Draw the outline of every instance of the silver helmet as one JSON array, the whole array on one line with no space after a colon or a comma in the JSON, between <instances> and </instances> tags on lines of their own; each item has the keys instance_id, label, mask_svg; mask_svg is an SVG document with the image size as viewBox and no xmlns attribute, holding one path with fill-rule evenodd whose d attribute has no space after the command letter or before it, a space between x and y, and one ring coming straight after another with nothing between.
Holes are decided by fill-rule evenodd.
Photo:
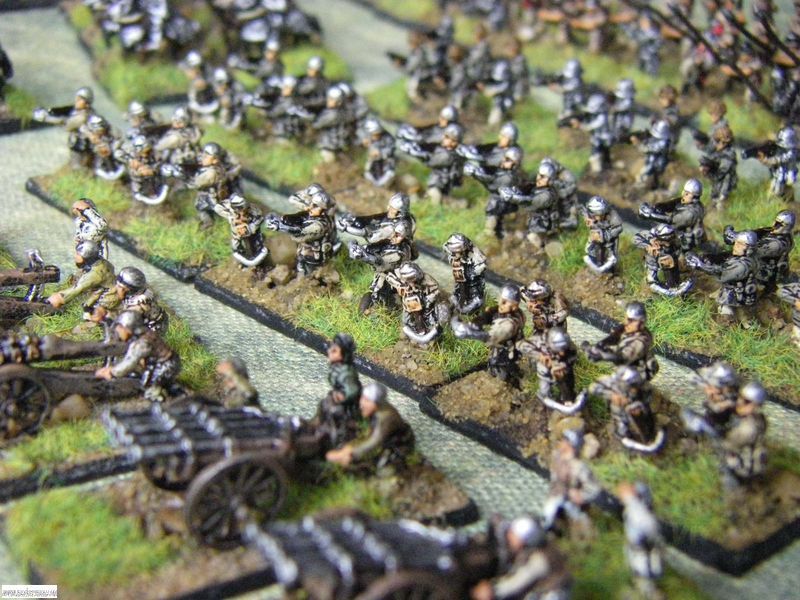
<instances>
[{"instance_id":1,"label":"silver helmet","mask_svg":"<svg viewBox=\"0 0 800 600\"><path fill-rule=\"evenodd\" d=\"M370 135L374 135L382 131L382 127L380 123L377 118L372 117L368 117L364 122L364 131Z\"/></svg>"},{"instance_id":2,"label":"silver helmet","mask_svg":"<svg viewBox=\"0 0 800 600\"><path fill-rule=\"evenodd\" d=\"M387 399L387 389L382 383L372 382L365 385L362 390L361 395L368 400L378 405L382 405L386 403Z\"/></svg>"},{"instance_id":3,"label":"silver helmet","mask_svg":"<svg viewBox=\"0 0 800 600\"><path fill-rule=\"evenodd\" d=\"M777 145L782 148L787 149L793 149L797 148L797 136L794 127L783 127L778 133L777 138Z\"/></svg>"},{"instance_id":4,"label":"silver helmet","mask_svg":"<svg viewBox=\"0 0 800 600\"><path fill-rule=\"evenodd\" d=\"M323 58L317 55L310 57L307 63L307 71L322 72L325 66L325 62Z\"/></svg>"},{"instance_id":5,"label":"silver helmet","mask_svg":"<svg viewBox=\"0 0 800 600\"><path fill-rule=\"evenodd\" d=\"M517 126L512 122L507 122L501 126L499 132L499 136L507 138L510 140L510 144L516 144L518 140L519 135L519 131Z\"/></svg>"},{"instance_id":6,"label":"silver helmet","mask_svg":"<svg viewBox=\"0 0 800 600\"><path fill-rule=\"evenodd\" d=\"M461 126L455 123L450 123L444 130L443 134L444 138L447 138L461 144L463 137L463 130Z\"/></svg>"},{"instance_id":7,"label":"silver helmet","mask_svg":"<svg viewBox=\"0 0 800 600\"><path fill-rule=\"evenodd\" d=\"M457 122L459 118L459 112L457 108L453 105L446 105L440 110L439 114L439 118L449 123Z\"/></svg>"},{"instance_id":8,"label":"silver helmet","mask_svg":"<svg viewBox=\"0 0 800 600\"><path fill-rule=\"evenodd\" d=\"M625 365L618 367L615 373L615 378L624 385L629 388L637 388L643 384L644 380L639 370L629 365Z\"/></svg>"},{"instance_id":9,"label":"silver helmet","mask_svg":"<svg viewBox=\"0 0 800 600\"><path fill-rule=\"evenodd\" d=\"M669 124L666 120L661 119L652 124L650 130L650 134L654 137L661 140L669 139L671 136L671 132Z\"/></svg>"},{"instance_id":10,"label":"silver helmet","mask_svg":"<svg viewBox=\"0 0 800 600\"><path fill-rule=\"evenodd\" d=\"M673 226L663 223L655 226L650 230L653 235L657 238L663 240L667 240L673 238L675 234L675 230Z\"/></svg>"},{"instance_id":11,"label":"silver helmet","mask_svg":"<svg viewBox=\"0 0 800 600\"><path fill-rule=\"evenodd\" d=\"M545 530L537 519L531 516L523 516L515 518L511 521L508 528L508 532L518 539L524 548L533 548L541 546L545 540Z\"/></svg>"},{"instance_id":12,"label":"silver helmet","mask_svg":"<svg viewBox=\"0 0 800 600\"><path fill-rule=\"evenodd\" d=\"M563 68L562 73L563 77L568 79L581 77L583 73L583 69L581 64L579 60L575 59L569 59L565 64Z\"/></svg>"},{"instance_id":13,"label":"silver helmet","mask_svg":"<svg viewBox=\"0 0 800 600\"><path fill-rule=\"evenodd\" d=\"M604 112L608 110L608 104L605 95L601 94L594 94L589 97L586 106L586 112L592 114L598 114Z\"/></svg>"},{"instance_id":14,"label":"silver helmet","mask_svg":"<svg viewBox=\"0 0 800 600\"><path fill-rule=\"evenodd\" d=\"M796 216L794 212L787 210L785 210L780 212L776 215L773 230L777 233L783 233L785 234L792 233L796 223Z\"/></svg>"},{"instance_id":15,"label":"silver helmet","mask_svg":"<svg viewBox=\"0 0 800 600\"><path fill-rule=\"evenodd\" d=\"M506 285L501 288L499 296L500 299L505 300L509 302L518 303L520 302L520 290L518 286L514 285Z\"/></svg>"},{"instance_id":16,"label":"silver helmet","mask_svg":"<svg viewBox=\"0 0 800 600\"><path fill-rule=\"evenodd\" d=\"M761 384L755 381L751 381L742 387L740 391L740 395L742 399L752 404L761 405L767 400L767 392Z\"/></svg>"},{"instance_id":17,"label":"silver helmet","mask_svg":"<svg viewBox=\"0 0 800 600\"><path fill-rule=\"evenodd\" d=\"M75 94L76 98L80 98L84 100L90 104L94 101L94 93L91 87L86 86L78 89Z\"/></svg>"},{"instance_id":18,"label":"silver helmet","mask_svg":"<svg viewBox=\"0 0 800 600\"><path fill-rule=\"evenodd\" d=\"M444 249L449 253L453 254L466 252L471 244L470 240L467 237L460 233L452 233L443 246Z\"/></svg>"},{"instance_id":19,"label":"silver helmet","mask_svg":"<svg viewBox=\"0 0 800 600\"><path fill-rule=\"evenodd\" d=\"M116 280L117 283L133 291L139 291L145 288L147 284L145 275L142 271L135 267L125 267L118 273Z\"/></svg>"},{"instance_id":20,"label":"silver helmet","mask_svg":"<svg viewBox=\"0 0 800 600\"><path fill-rule=\"evenodd\" d=\"M388 205L391 208L401 213L406 213L409 211L410 199L408 195L402 192L398 192L393 194L389 200Z\"/></svg>"},{"instance_id":21,"label":"silver helmet","mask_svg":"<svg viewBox=\"0 0 800 600\"><path fill-rule=\"evenodd\" d=\"M547 338L547 343L550 348L558 352L566 351L569 347L571 341L569 336L563 328L559 327L553 327L548 331Z\"/></svg>"},{"instance_id":22,"label":"silver helmet","mask_svg":"<svg viewBox=\"0 0 800 600\"><path fill-rule=\"evenodd\" d=\"M683 192L691 194L694 198L700 198L703 192L703 188L702 184L699 180L694 178L689 178L685 183L683 187Z\"/></svg>"},{"instance_id":23,"label":"silver helmet","mask_svg":"<svg viewBox=\"0 0 800 600\"><path fill-rule=\"evenodd\" d=\"M86 240L76 244L75 252L86 262L91 263L98 259L101 255L101 246L94 241Z\"/></svg>"},{"instance_id":24,"label":"silver helmet","mask_svg":"<svg viewBox=\"0 0 800 600\"><path fill-rule=\"evenodd\" d=\"M405 282L416 282L422 280L424 276L424 273L420 267L414 262L406 262L398 267L397 272L400 279Z\"/></svg>"},{"instance_id":25,"label":"silver helmet","mask_svg":"<svg viewBox=\"0 0 800 600\"><path fill-rule=\"evenodd\" d=\"M625 310L625 316L626 320L633 320L646 322L647 318L647 315L645 307L643 303L636 301L627 303Z\"/></svg>"},{"instance_id":26,"label":"silver helmet","mask_svg":"<svg viewBox=\"0 0 800 600\"><path fill-rule=\"evenodd\" d=\"M542 279L536 279L529 283L521 292L522 297L527 301L550 298L553 294L553 290L549 283Z\"/></svg>"},{"instance_id":27,"label":"silver helmet","mask_svg":"<svg viewBox=\"0 0 800 600\"><path fill-rule=\"evenodd\" d=\"M135 334L143 332L145 329L145 325L141 313L134 311L124 311L118 315L114 321L114 326L120 326L130 331Z\"/></svg>"},{"instance_id":28,"label":"silver helmet","mask_svg":"<svg viewBox=\"0 0 800 600\"><path fill-rule=\"evenodd\" d=\"M606 199L601 196L592 196L586 204L586 211L589 215L600 216L609 214L610 210L610 207Z\"/></svg>"},{"instance_id":29,"label":"silver helmet","mask_svg":"<svg viewBox=\"0 0 800 600\"><path fill-rule=\"evenodd\" d=\"M722 361L718 361L709 366L699 369L698 373L703 380L710 385L718 388L733 387L738 385L738 376L734 368L728 363Z\"/></svg>"},{"instance_id":30,"label":"silver helmet","mask_svg":"<svg viewBox=\"0 0 800 600\"><path fill-rule=\"evenodd\" d=\"M618 82L614 93L616 97L620 99L631 100L635 97L636 91L635 85L632 79L623 79Z\"/></svg>"},{"instance_id":31,"label":"silver helmet","mask_svg":"<svg viewBox=\"0 0 800 600\"><path fill-rule=\"evenodd\" d=\"M551 162L546 162L543 160L539 165L537 172L537 176L545 177L549 179L553 179L556 175L556 170L554 166Z\"/></svg>"}]
</instances>

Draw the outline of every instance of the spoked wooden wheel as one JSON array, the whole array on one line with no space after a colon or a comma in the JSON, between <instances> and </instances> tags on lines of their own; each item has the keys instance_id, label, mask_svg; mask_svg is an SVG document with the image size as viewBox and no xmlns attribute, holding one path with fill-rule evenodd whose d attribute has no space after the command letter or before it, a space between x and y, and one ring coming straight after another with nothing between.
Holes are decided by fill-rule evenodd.
<instances>
[{"instance_id":1,"label":"spoked wooden wheel","mask_svg":"<svg viewBox=\"0 0 800 600\"><path fill-rule=\"evenodd\" d=\"M204 544L221 549L232 548L241 543L241 529L246 519L251 518L259 522L274 517L280 509L285 499L288 482L284 469L269 457L256 454L244 454L223 460L204 469L192 483L187 494L185 509L188 529Z\"/></svg>"},{"instance_id":2,"label":"spoked wooden wheel","mask_svg":"<svg viewBox=\"0 0 800 600\"><path fill-rule=\"evenodd\" d=\"M196 467L189 463L189 457L184 455L176 456L163 457L141 463L141 468L146 478L158 488L169 491L183 491L188 487L196 473Z\"/></svg>"},{"instance_id":3,"label":"spoked wooden wheel","mask_svg":"<svg viewBox=\"0 0 800 600\"><path fill-rule=\"evenodd\" d=\"M461 595L455 590L456 586L450 583L440 576L424 571L401 571L394 573L390 573L376 580L361 594L355 600L457 600Z\"/></svg>"},{"instance_id":4,"label":"spoked wooden wheel","mask_svg":"<svg viewBox=\"0 0 800 600\"><path fill-rule=\"evenodd\" d=\"M9 439L24 433L33 433L37 431L48 413L50 405L50 394L34 369L21 365L10 365L0 369L0 438Z\"/></svg>"}]
</instances>

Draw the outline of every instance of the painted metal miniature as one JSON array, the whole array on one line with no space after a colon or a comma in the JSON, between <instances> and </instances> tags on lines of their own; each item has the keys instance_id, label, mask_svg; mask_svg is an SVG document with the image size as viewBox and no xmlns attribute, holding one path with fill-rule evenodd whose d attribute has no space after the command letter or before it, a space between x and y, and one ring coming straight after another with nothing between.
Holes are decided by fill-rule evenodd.
<instances>
[{"instance_id":1,"label":"painted metal miniature","mask_svg":"<svg viewBox=\"0 0 800 600\"><path fill-rule=\"evenodd\" d=\"M680 243L680 251L684 253L694 250L704 243L706 239L706 235L704 223L705 209L701 201L703 190L702 184L696 179L688 179L684 185L680 197L652 205L646 202L642 203L639 209L639 215L650 220L670 225L677 233Z\"/></svg>"},{"instance_id":2,"label":"painted metal miniature","mask_svg":"<svg viewBox=\"0 0 800 600\"><path fill-rule=\"evenodd\" d=\"M543 508L543 526L548 530L563 528L562 520L566 520L568 526L575 526L584 531L591 530L591 522L587 513L589 505L595 501L601 492L601 487L590 468L580 457L584 442L584 437L581 431L569 429L564 432L563 437L557 444L552 454L550 462L550 485L548 495Z\"/></svg>"},{"instance_id":3,"label":"painted metal miniature","mask_svg":"<svg viewBox=\"0 0 800 600\"><path fill-rule=\"evenodd\" d=\"M365 136L362 140L362 144L367 148L367 157L363 176L374 185L378 187L389 187L394 181L396 172L395 141L394 137L383 128L378 119L371 117L364 121L364 132Z\"/></svg>"},{"instance_id":4,"label":"painted metal miniature","mask_svg":"<svg viewBox=\"0 0 800 600\"><path fill-rule=\"evenodd\" d=\"M150 140L145 135L137 135L130 143L130 153L125 156L125 166L129 177L132 196L134 200L149 205L158 205L163 203L169 195L170 187L163 177L160 163L155 154Z\"/></svg>"},{"instance_id":5,"label":"painted metal miniature","mask_svg":"<svg viewBox=\"0 0 800 600\"><path fill-rule=\"evenodd\" d=\"M619 240L623 227L621 219L605 198L598 196L593 196L586 204L584 208L584 220L589 230L588 239L585 248L584 262L589 269L598 275L615 272L619 258Z\"/></svg>"},{"instance_id":6,"label":"painted metal miniature","mask_svg":"<svg viewBox=\"0 0 800 600\"><path fill-rule=\"evenodd\" d=\"M323 58L319 56L312 56L307 62L305 74L297 80L296 94L299 96L301 104L308 110L318 115L326 106L328 89L331 87L331 83L324 74L325 62Z\"/></svg>"},{"instance_id":7,"label":"painted metal miniature","mask_svg":"<svg viewBox=\"0 0 800 600\"><path fill-rule=\"evenodd\" d=\"M633 80L629 79L622 79L618 83L614 91L614 102L611 108L612 128L615 139L620 140L628 138L632 130L635 115L634 111L636 90Z\"/></svg>"},{"instance_id":8,"label":"painted metal miniature","mask_svg":"<svg viewBox=\"0 0 800 600\"><path fill-rule=\"evenodd\" d=\"M125 165L119 158L122 141L112 129L109 123L99 115L95 114L90 116L85 126L87 137L92 158L90 167L96 176L111 181L119 179L125 174Z\"/></svg>"},{"instance_id":9,"label":"painted metal miniature","mask_svg":"<svg viewBox=\"0 0 800 600\"><path fill-rule=\"evenodd\" d=\"M617 495L624 507L623 516L625 535L625 555L637 588L643 598L660 598L656 583L663 575L663 541L658 520L653 512L652 495L647 485L640 481L633 484L625 483L618 485Z\"/></svg>"},{"instance_id":10,"label":"painted metal miniature","mask_svg":"<svg viewBox=\"0 0 800 600\"><path fill-rule=\"evenodd\" d=\"M359 399L362 394L362 386L354 362L356 349L355 340L347 333L338 333L329 343L326 350L329 367L328 378L329 391L318 404L316 415L311 423L327 437L329 447L334 448L350 441L357 435L359 422Z\"/></svg>"},{"instance_id":11,"label":"painted metal miniature","mask_svg":"<svg viewBox=\"0 0 800 600\"><path fill-rule=\"evenodd\" d=\"M740 388L740 381L738 375L731 365L720 360L711 365L698 369L695 374L694 381L705 393L703 405L704 411L703 418L706 423L719 432L724 432L734 412Z\"/></svg>"},{"instance_id":12,"label":"painted metal miniature","mask_svg":"<svg viewBox=\"0 0 800 600\"><path fill-rule=\"evenodd\" d=\"M668 122L664 120L657 120L651 126L647 133L634 132L630 137L631 141L639 145L645 156L645 163L637 177L637 182L646 189L656 189L661 187L661 179L668 165L672 148L671 130Z\"/></svg>"},{"instance_id":13,"label":"painted metal miniature","mask_svg":"<svg viewBox=\"0 0 800 600\"><path fill-rule=\"evenodd\" d=\"M478 87L484 95L490 98L492 103L487 123L491 125L497 125L508 118L515 104L514 87L514 82L509 61L502 59L494 62L487 77L479 81Z\"/></svg>"},{"instance_id":14,"label":"painted metal miniature","mask_svg":"<svg viewBox=\"0 0 800 600\"><path fill-rule=\"evenodd\" d=\"M585 107L585 112L574 110L559 120L558 125L584 129L590 134L591 152L589 159L589 166L592 173L602 173L611 167L610 152L614 137L608 103L606 97L601 94L594 94L589 97Z\"/></svg>"},{"instance_id":15,"label":"painted metal miniature","mask_svg":"<svg viewBox=\"0 0 800 600\"><path fill-rule=\"evenodd\" d=\"M449 304L442 298L438 282L425 272L414 261L401 264L395 271L387 274L387 281L399 296L402 303L402 332L411 341L421 346L425 347L440 337L444 326L450 318Z\"/></svg>"},{"instance_id":16,"label":"painted metal miniature","mask_svg":"<svg viewBox=\"0 0 800 600\"><path fill-rule=\"evenodd\" d=\"M168 165L170 170L175 171L173 176L179 179L184 179L186 172L197 164L201 151L199 143L202 137L202 130L193 122L191 113L186 106L178 106L173 113L170 126L159 138L154 144L154 150L163 165Z\"/></svg>"},{"instance_id":17,"label":"painted metal miniature","mask_svg":"<svg viewBox=\"0 0 800 600\"><path fill-rule=\"evenodd\" d=\"M62 125L68 133L68 146L73 166L80 167L86 167L90 165L93 157L86 127L90 117L95 114L92 104L94 100L93 90L89 87L83 87L76 90L74 104L48 109L40 107L35 108L33 112L33 120Z\"/></svg>"},{"instance_id":18,"label":"painted metal miniature","mask_svg":"<svg viewBox=\"0 0 800 600\"><path fill-rule=\"evenodd\" d=\"M755 253L757 263L756 280L762 294L771 294L776 291L778 284L787 282L790 272L790 255L794 247L794 229L796 222L796 216L794 212L785 209L777 214L772 225L754 230L757 239ZM726 243L733 244L738 234L730 225L724 229L723 236Z\"/></svg>"},{"instance_id":19,"label":"painted metal miniature","mask_svg":"<svg viewBox=\"0 0 800 600\"><path fill-rule=\"evenodd\" d=\"M423 127L414 127L408 124L404 123L399 126L397 132L397 136L398 140L405 140L422 144L437 144L441 143L444 137L445 129L451 125L460 125L459 120L460 116L459 111L454 105L447 105L440 110L438 117L437 122Z\"/></svg>"},{"instance_id":20,"label":"painted metal miniature","mask_svg":"<svg viewBox=\"0 0 800 600\"><path fill-rule=\"evenodd\" d=\"M221 217L229 222L231 233L231 246L234 258L242 269L253 269L254 276L260 277L272 267L268 260L269 250L265 244L261 228L264 221L264 217L260 209L248 202L242 195L235 193L214 206L214 211Z\"/></svg>"},{"instance_id":21,"label":"painted metal miniature","mask_svg":"<svg viewBox=\"0 0 800 600\"><path fill-rule=\"evenodd\" d=\"M213 72L211 80L218 107L215 115L218 123L228 130L238 130L244 128L245 122L244 88L239 82L235 80L229 71L222 67L216 67Z\"/></svg>"},{"instance_id":22,"label":"painted metal miniature","mask_svg":"<svg viewBox=\"0 0 800 600\"><path fill-rule=\"evenodd\" d=\"M342 152L349 148L353 135L355 124L352 117L344 103L344 94L341 88L337 86L332 86L327 90L325 104L323 109L311 124L312 128L317 131L317 143L323 160L328 163L335 162Z\"/></svg>"},{"instance_id":23,"label":"painted metal miniature","mask_svg":"<svg viewBox=\"0 0 800 600\"><path fill-rule=\"evenodd\" d=\"M727 239L732 245L732 252L701 256L689 252L684 259L689 267L702 271L718 279L721 285L717 298L718 311L723 320L732 321L737 317L743 317L740 313L748 311L754 306L757 300L757 292L756 277L758 266L755 254L759 236L753 231L742 231Z\"/></svg>"},{"instance_id":24,"label":"painted metal miniature","mask_svg":"<svg viewBox=\"0 0 800 600\"><path fill-rule=\"evenodd\" d=\"M646 381L652 380L658 372L659 366L653 351L653 335L647 327L647 316L645 306L640 302L633 302L627 304L625 311L625 322L616 328L605 338L593 345L584 342L582 347L591 361L607 361L617 365L630 366L636 369Z\"/></svg>"},{"instance_id":25,"label":"painted metal miniature","mask_svg":"<svg viewBox=\"0 0 800 600\"><path fill-rule=\"evenodd\" d=\"M537 279L530 282L526 287L522 288L520 293L531 316L532 334L534 338L545 339L546 335L551 328L558 327L565 331L567 330L567 318L569 314L569 303L561 292L553 290L549 283L542 279Z\"/></svg>"},{"instance_id":26,"label":"painted metal miniature","mask_svg":"<svg viewBox=\"0 0 800 600\"><path fill-rule=\"evenodd\" d=\"M552 327L544 337L535 336L518 344L518 348L522 353L530 356L535 360L538 383L537 397L546 407L564 414L570 415L578 413L584 405L587 397L586 391L576 394L574 366L578 359L577 349L566 331L559 327Z\"/></svg>"},{"instance_id":27,"label":"painted metal miniature","mask_svg":"<svg viewBox=\"0 0 800 600\"><path fill-rule=\"evenodd\" d=\"M797 134L792 127L785 127L778 131L776 142L769 142L742 152L742 159L755 158L770 168L771 180L769 191L772 196L788 201L792 201L794 197L794 184L797 178L798 148Z\"/></svg>"},{"instance_id":28,"label":"painted metal miniature","mask_svg":"<svg viewBox=\"0 0 800 600\"><path fill-rule=\"evenodd\" d=\"M661 295L672 298L685 296L694 286L694 279L690 278L681 280L679 260L681 255L681 250L679 240L675 230L670 224L662 223L650 229L636 234L633 241L634 245L645 250L644 257L646 272L646 280L650 288L655 292Z\"/></svg>"},{"instance_id":29,"label":"painted metal miniature","mask_svg":"<svg viewBox=\"0 0 800 600\"><path fill-rule=\"evenodd\" d=\"M406 461L414 449L414 434L412 429L399 413L388 401L386 387L379 383L372 382L363 387L359 400L359 409L362 417L369 422L369 430L365 439L348 443L326 453L326 460L346 466L355 463L364 463L368 461L378 470L390 467L398 471L406 466Z\"/></svg>"},{"instance_id":30,"label":"painted metal miniature","mask_svg":"<svg viewBox=\"0 0 800 600\"><path fill-rule=\"evenodd\" d=\"M302 209L299 213L281 216L268 213L263 224L270 230L287 233L298 243L296 255L296 266L298 274L302 276L310 276L316 270L329 262L338 249L339 245L334 215L336 208L335 200L318 184L313 184L289 197L289 201Z\"/></svg>"},{"instance_id":31,"label":"painted metal miniature","mask_svg":"<svg viewBox=\"0 0 800 600\"><path fill-rule=\"evenodd\" d=\"M574 173L552 157L544 157L539 165L551 165L555 174L550 182L556 191L558 196L558 202L559 214L558 227L563 230L573 230L577 228L578 224L578 191L577 178Z\"/></svg>"},{"instance_id":32,"label":"painted metal miniature","mask_svg":"<svg viewBox=\"0 0 800 600\"><path fill-rule=\"evenodd\" d=\"M738 184L737 166L738 162L733 142L733 136L729 127L725 126L716 130L712 137L709 147L700 159L700 169L702 174L710 178L712 183L710 197L713 207L719 210L724 206L730 195L736 188Z\"/></svg>"},{"instance_id":33,"label":"painted metal miniature","mask_svg":"<svg viewBox=\"0 0 800 600\"><path fill-rule=\"evenodd\" d=\"M115 284L114 266L102 256L100 247L96 242L86 240L78 243L75 249L75 263L79 270L70 286L50 295L47 300L53 307L57 309L77 298L85 295L89 296L85 304L92 305L106 289L112 288Z\"/></svg>"},{"instance_id":34,"label":"painted metal miniature","mask_svg":"<svg viewBox=\"0 0 800 600\"><path fill-rule=\"evenodd\" d=\"M792 338L795 344L800 348L800 284L794 283L784 285L779 287L777 292L778 298L788 303L792 306L792 312L791 316L792 322Z\"/></svg>"},{"instance_id":35,"label":"painted metal miniature","mask_svg":"<svg viewBox=\"0 0 800 600\"><path fill-rule=\"evenodd\" d=\"M512 207L520 206L525 208L528 213L527 231L526 239L533 247L540 250L544 247L547 237L557 229L559 220L559 200L557 191L553 186L556 174L555 169L551 163L543 162L539 165L533 185L525 182L517 186L499 188L500 198L508 205Z\"/></svg>"},{"instance_id":36,"label":"painted metal miniature","mask_svg":"<svg viewBox=\"0 0 800 600\"><path fill-rule=\"evenodd\" d=\"M464 158L458 150L463 138L463 130L461 126L453 123L447 126L442 133L442 138L440 144L421 144L404 139L398 139L398 148L404 152L421 160L431 169L427 182L427 196L433 204L440 204L443 198L448 195L452 189L461 185L463 176Z\"/></svg>"},{"instance_id":37,"label":"painted metal miniature","mask_svg":"<svg viewBox=\"0 0 800 600\"><path fill-rule=\"evenodd\" d=\"M468 238L461 233L453 233L442 246L452 270L454 284L453 293L450 298L451 304L456 313L463 316L473 314L483 306L485 301L485 280L484 273L486 266L486 258L482 251Z\"/></svg>"},{"instance_id":38,"label":"painted metal miniature","mask_svg":"<svg viewBox=\"0 0 800 600\"><path fill-rule=\"evenodd\" d=\"M642 11L635 22L621 26L637 46L638 63L640 70L654 77L658 76L660 68L660 58L659 54L663 43L660 26L652 14L647 11Z\"/></svg>"},{"instance_id":39,"label":"painted metal miniature","mask_svg":"<svg viewBox=\"0 0 800 600\"><path fill-rule=\"evenodd\" d=\"M32 314L53 312L54 306L43 300L44 284L58 282L60 278L60 269L53 265L46 265L37 250L28 250L28 267L21 269L5 269L0 272L0 288L3 292L0 296L0 326L5 327L13 326ZM26 294L21 298L9 293L10 289L26 286Z\"/></svg>"},{"instance_id":40,"label":"painted metal miniature","mask_svg":"<svg viewBox=\"0 0 800 600\"><path fill-rule=\"evenodd\" d=\"M118 272L114 286L104 291L93 304L85 303L84 309L89 320L99 323L106 322L114 318L123 312L136 312L140 314L146 327L160 334L165 334L169 324L168 314L159 304L154 293L148 286L144 273L135 267L125 267Z\"/></svg>"},{"instance_id":41,"label":"painted metal miniature","mask_svg":"<svg viewBox=\"0 0 800 600\"><path fill-rule=\"evenodd\" d=\"M562 92L563 96L562 109L559 119L563 119L571 117L578 114L582 111L584 103L586 99L586 89L582 78L583 72L583 68L580 62L576 59L572 59L567 61L561 73L550 77L540 75L535 79L535 83L540 85L544 84L559 88Z\"/></svg>"},{"instance_id":42,"label":"painted metal miniature","mask_svg":"<svg viewBox=\"0 0 800 600\"><path fill-rule=\"evenodd\" d=\"M489 199L486 206L486 214L485 231L499 238L503 237L503 220L505 215L514 212L517 208L515 204L503 196L502 189L517 189L523 181L523 176L521 171L522 153L518 147L513 146L505 149L502 159L496 167L485 166L471 162L465 163L463 169L465 175L471 176L483 184L489 193Z\"/></svg>"},{"instance_id":43,"label":"painted metal miniature","mask_svg":"<svg viewBox=\"0 0 800 600\"><path fill-rule=\"evenodd\" d=\"M218 363L216 370L221 379L221 400L224 408L239 408L247 406L260 407L258 391L251 382L247 366L240 358L231 358Z\"/></svg>"},{"instance_id":44,"label":"painted metal miniature","mask_svg":"<svg viewBox=\"0 0 800 600\"><path fill-rule=\"evenodd\" d=\"M622 365L611 375L601 377L589 386L589 394L607 400L609 404L615 434L626 449L646 454L657 453L663 446L666 439L665 430L657 425L651 406L653 390L650 384L634 366Z\"/></svg>"},{"instance_id":45,"label":"painted metal miniature","mask_svg":"<svg viewBox=\"0 0 800 600\"><path fill-rule=\"evenodd\" d=\"M302 105L299 97L296 93L297 85L297 79L292 76L284 76L281 82L280 94L276 101L267 111L271 126L272 133L278 140L287 141L296 140L302 137L308 123L313 120L314 114L308 110Z\"/></svg>"},{"instance_id":46,"label":"painted metal miniature","mask_svg":"<svg viewBox=\"0 0 800 600\"><path fill-rule=\"evenodd\" d=\"M112 365L102 367L95 372L95 377L108 380L127 377L135 373L140 379L145 398L151 401L163 401L167 399L170 387L180 372L180 356L162 340L158 333L146 325L140 312L125 310L114 319L113 328L116 339L127 343L125 354Z\"/></svg>"},{"instance_id":47,"label":"painted metal miniature","mask_svg":"<svg viewBox=\"0 0 800 600\"><path fill-rule=\"evenodd\" d=\"M75 245L85 241L90 241L95 243L99 246L101 256L107 259L108 253L108 243L107 239L108 227L108 223L99 213L93 201L88 198L82 198L73 203L71 210L75 229L74 238Z\"/></svg>"}]
</instances>

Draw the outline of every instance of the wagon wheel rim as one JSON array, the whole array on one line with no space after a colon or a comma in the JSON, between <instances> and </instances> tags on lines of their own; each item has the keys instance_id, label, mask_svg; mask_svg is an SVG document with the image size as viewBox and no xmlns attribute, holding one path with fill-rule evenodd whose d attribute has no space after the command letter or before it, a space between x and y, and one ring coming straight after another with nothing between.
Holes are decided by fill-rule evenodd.
<instances>
[{"instance_id":1,"label":"wagon wheel rim","mask_svg":"<svg viewBox=\"0 0 800 600\"><path fill-rule=\"evenodd\" d=\"M12 438L22 433L33 433L39 429L49 410L50 404L50 394L44 385L31 369L23 368L3 373L0 377L0 437L7 438Z\"/></svg>"},{"instance_id":2,"label":"wagon wheel rim","mask_svg":"<svg viewBox=\"0 0 800 600\"><path fill-rule=\"evenodd\" d=\"M201 543L220 549L227 549L240 545L243 510L247 518L262 522L275 516L283 505L288 482L284 469L277 463L268 457L256 455L240 455L216 463L203 470L189 487L185 508L187 525L190 531Z\"/></svg>"},{"instance_id":3,"label":"wagon wheel rim","mask_svg":"<svg viewBox=\"0 0 800 600\"><path fill-rule=\"evenodd\" d=\"M141 468L144 475L152 484L161 489L169 491L183 491L187 489L191 482L193 477L196 472L196 468L191 468L184 473L175 473L176 470L171 468L166 459L155 459L150 461L146 461L141 464ZM188 457L183 457L184 461L188 460Z\"/></svg>"},{"instance_id":4,"label":"wagon wheel rim","mask_svg":"<svg viewBox=\"0 0 800 600\"><path fill-rule=\"evenodd\" d=\"M447 580L444 576L424 571L400 571L385 575L374 581L356 600L454 600L463 596L454 582Z\"/></svg>"}]
</instances>

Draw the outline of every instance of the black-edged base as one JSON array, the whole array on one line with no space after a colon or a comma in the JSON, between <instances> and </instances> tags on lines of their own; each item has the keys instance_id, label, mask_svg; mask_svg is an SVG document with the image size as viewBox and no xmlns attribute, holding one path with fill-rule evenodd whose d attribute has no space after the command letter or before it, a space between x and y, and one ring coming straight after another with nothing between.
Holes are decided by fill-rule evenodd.
<instances>
[{"instance_id":1,"label":"black-edged base","mask_svg":"<svg viewBox=\"0 0 800 600\"><path fill-rule=\"evenodd\" d=\"M24 121L18 118L0 118L0 135L9 135L19 133L25 131L31 131L52 126L49 124L36 121Z\"/></svg>"}]
</instances>

